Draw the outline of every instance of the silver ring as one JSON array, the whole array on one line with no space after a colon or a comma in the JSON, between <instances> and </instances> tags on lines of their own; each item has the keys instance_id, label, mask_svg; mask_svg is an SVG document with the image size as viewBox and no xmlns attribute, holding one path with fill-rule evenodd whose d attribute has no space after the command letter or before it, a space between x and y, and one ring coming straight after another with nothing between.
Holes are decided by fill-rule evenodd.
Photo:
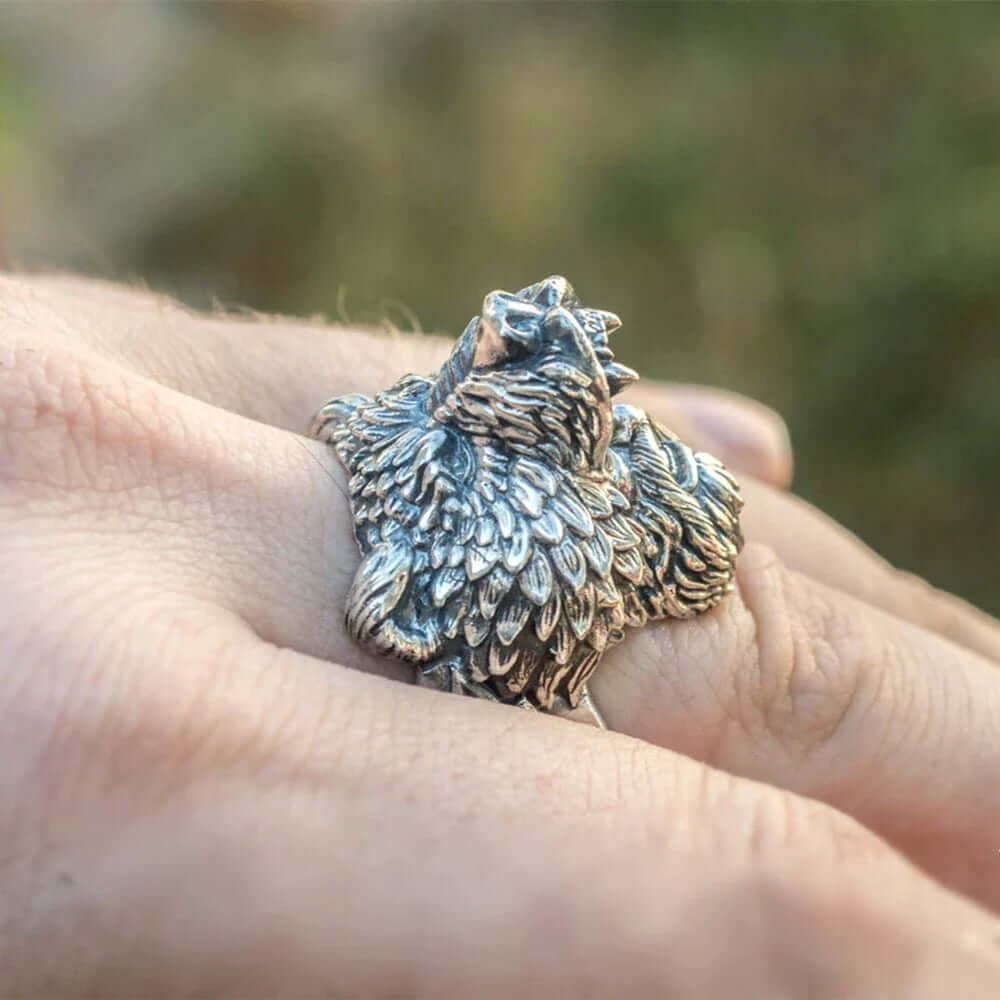
<instances>
[{"instance_id":1,"label":"silver ring","mask_svg":"<svg viewBox=\"0 0 1000 1000\"><path fill-rule=\"evenodd\" d=\"M332 398L316 414L309 433L332 444L349 474L350 499L362 560L347 596L346 625L358 643L417 665L420 684L603 724L586 686L607 647L624 639L625 630L661 618L689 618L714 607L733 586L734 563L743 542L738 521L742 503L737 482L716 458L693 451L639 408L611 402L638 375L615 361L607 337L622 324L613 313L582 307L568 281L556 275L514 293L490 292L439 371L428 377L409 374L373 398L357 395Z\"/></svg>"}]
</instances>

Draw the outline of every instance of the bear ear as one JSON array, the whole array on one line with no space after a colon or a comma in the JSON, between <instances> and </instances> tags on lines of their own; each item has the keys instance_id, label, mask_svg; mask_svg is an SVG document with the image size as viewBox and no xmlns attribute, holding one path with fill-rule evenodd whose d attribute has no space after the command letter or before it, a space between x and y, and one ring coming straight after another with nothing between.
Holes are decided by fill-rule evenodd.
<instances>
[{"instance_id":1,"label":"bear ear","mask_svg":"<svg viewBox=\"0 0 1000 1000\"><path fill-rule=\"evenodd\" d=\"M541 342L541 319L545 312L535 305L521 301L508 293L497 291L488 294L484 299L482 314L479 318L473 364L477 367L494 367L514 357L522 356L537 350Z\"/></svg>"},{"instance_id":2,"label":"bear ear","mask_svg":"<svg viewBox=\"0 0 1000 1000\"><path fill-rule=\"evenodd\" d=\"M565 277L554 275L521 290L517 294L517 298L526 301L535 303L543 309L549 309L558 305L571 310L579 307L579 301L572 286Z\"/></svg>"},{"instance_id":3,"label":"bear ear","mask_svg":"<svg viewBox=\"0 0 1000 1000\"><path fill-rule=\"evenodd\" d=\"M602 310L587 308L573 310L585 332L592 336L603 334L606 338L622 327L622 322L616 314Z\"/></svg>"}]
</instances>

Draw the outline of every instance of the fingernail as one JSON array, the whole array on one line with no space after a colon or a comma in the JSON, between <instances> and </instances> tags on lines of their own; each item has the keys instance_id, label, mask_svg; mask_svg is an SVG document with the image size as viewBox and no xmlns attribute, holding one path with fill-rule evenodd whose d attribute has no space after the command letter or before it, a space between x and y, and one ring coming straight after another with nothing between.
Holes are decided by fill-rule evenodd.
<instances>
[{"instance_id":1,"label":"fingernail","mask_svg":"<svg viewBox=\"0 0 1000 1000\"><path fill-rule=\"evenodd\" d=\"M793 468L793 455L788 429L780 415L765 405L743 396L718 390L693 389L672 393L672 401L694 429L711 442L704 447L736 470L747 472L773 485L784 488L791 483Z\"/></svg>"}]
</instances>

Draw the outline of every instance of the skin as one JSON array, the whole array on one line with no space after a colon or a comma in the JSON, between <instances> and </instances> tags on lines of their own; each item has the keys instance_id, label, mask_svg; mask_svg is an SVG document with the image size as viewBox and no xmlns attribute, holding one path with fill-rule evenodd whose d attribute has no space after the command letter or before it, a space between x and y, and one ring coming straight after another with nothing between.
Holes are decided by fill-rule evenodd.
<instances>
[{"instance_id":1,"label":"skin","mask_svg":"<svg viewBox=\"0 0 1000 1000\"><path fill-rule=\"evenodd\" d=\"M708 616L639 629L605 658L591 688L614 733L411 687L406 669L368 656L345 637L340 609L357 561L342 472L329 448L298 435L313 409L334 393L376 390L407 370L430 371L445 355L447 342L315 327L281 320L199 316L148 293L64 278L0 278L0 918L0 972L8 994L30 996L626 996L993 997L1000 978L1000 793L1000 624L886 565L843 529L783 491L792 470L784 427L769 410L735 396L691 387L637 387L631 398L742 474L747 540L734 595Z\"/></svg>"}]
</instances>

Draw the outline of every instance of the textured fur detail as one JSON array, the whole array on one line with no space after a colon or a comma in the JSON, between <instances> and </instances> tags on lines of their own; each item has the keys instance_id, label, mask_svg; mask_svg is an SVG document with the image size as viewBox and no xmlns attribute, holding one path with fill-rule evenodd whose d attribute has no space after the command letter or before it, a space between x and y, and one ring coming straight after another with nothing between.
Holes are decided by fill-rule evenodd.
<instances>
[{"instance_id":1,"label":"textured fur detail","mask_svg":"<svg viewBox=\"0 0 1000 1000\"><path fill-rule=\"evenodd\" d=\"M312 434L332 442L349 473L355 533L364 558L348 597L347 626L358 640L433 671L443 664L459 671L465 690L540 708L576 706L604 650L624 636L624 628L664 617L688 618L712 607L732 588L733 565L742 543L738 520L742 504L735 481L717 459L694 452L638 408L611 404L611 397L636 375L614 361L606 337L620 324L613 314L581 308L566 280L554 277L513 295L492 292L440 371L432 377L409 375L373 398L354 396L333 400L317 414Z\"/></svg>"}]
</instances>

